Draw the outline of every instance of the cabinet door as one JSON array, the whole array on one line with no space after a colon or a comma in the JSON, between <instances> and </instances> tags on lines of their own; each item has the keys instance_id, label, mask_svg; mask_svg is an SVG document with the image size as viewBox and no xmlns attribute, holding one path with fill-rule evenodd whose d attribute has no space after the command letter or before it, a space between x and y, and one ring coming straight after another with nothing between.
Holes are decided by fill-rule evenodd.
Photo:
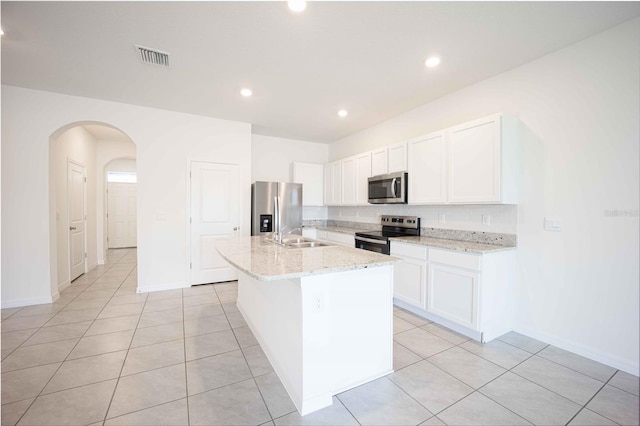
<instances>
[{"instance_id":1,"label":"cabinet door","mask_svg":"<svg viewBox=\"0 0 640 426\"><path fill-rule=\"evenodd\" d=\"M339 205L342 203L341 196L342 184L341 165L341 161L338 161L332 164L333 182L332 180L333 204L335 205Z\"/></svg>"},{"instance_id":2,"label":"cabinet door","mask_svg":"<svg viewBox=\"0 0 640 426\"><path fill-rule=\"evenodd\" d=\"M333 189L333 169L331 164L324 165L324 204L328 206L334 204Z\"/></svg>"},{"instance_id":3,"label":"cabinet door","mask_svg":"<svg viewBox=\"0 0 640 426\"><path fill-rule=\"evenodd\" d=\"M446 142L444 132L439 132L415 139L408 142L408 204L441 203L446 202Z\"/></svg>"},{"instance_id":4,"label":"cabinet door","mask_svg":"<svg viewBox=\"0 0 640 426\"><path fill-rule=\"evenodd\" d=\"M324 166L320 164L302 163L293 163L293 183L301 183L303 186L303 206L323 206L324 186Z\"/></svg>"},{"instance_id":5,"label":"cabinet door","mask_svg":"<svg viewBox=\"0 0 640 426\"><path fill-rule=\"evenodd\" d=\"M433 263L429 263L427 310L457 323L478 331L478 311L479 273Z\"/></svg>"},{"instance_id":6,"label":"cabinet door","mask_svg":"<svg viewBox=\"0 0 640 426\"><path fill-rule=\"evenodd\" d=\"M401 257L402 261L394 264L394 298L410 304L421 309L425 309L425 299L427 263L424 261L415 260L410 258Z\"/></svg>"},{"instance_id":7,"label":"cabinet door","mask_svg":"<svg viewBox=\"0 0 640 426\"><path fill-rule=\"evenodd\" d=\"M388 173L407 171L407 144L404 142L399 144L393 145L388 147Z\"/></svg>"},{"instance_id":8,"label":"cabinet door","mask_svg":"<svg viewBox=\"0 0 640 426\"><path fill-rule=\"evenodd\" d=\"M371 166L372 170L371 171L372 176L382 175L388 173L387 153L387 147L380 149L372 151Z\"/></svg>"},{"instance_id":9,"label":"cabinet door","mask_svg":"<svg viewBox=\"0 0 640 426\"><path fill-rule=\"evenodd\" d=\"M467 202L500 202L501 119L500 114L485 118L454 127L449 130L448 148L449 152L449 201L458 203Z\"/></svg>"},{"instance_id":10,"label":"cabinet door","mask_svg":"<svg viewBox=\"0 0 640 426\"><path fill-rule=\"evenodd\" d=\"M367 152L356 156L356 205L369 205L368 200L368 178L372 176L371 171L371 153Z\"/></svg>"},{"instance_id":11,"label":"cabinet door","mask_svg":"<svg viewBox=\"0 0 640 426\"><path fill-rule=\"evenodd\" d=\"M356 205L356 157L351 157L341 161L341 205Z\"/></svg>"},{"instance_id":12,"label":"cabinet door","mask_svg":"<svg viewBox=\"0 0 640 426\"><path fill-rule=\"evenodd\" d=\"M355 236L353 235L337 232L327 231L326 240L331 242L350 247L355 247Z\"/></svg>"}]
</instances>

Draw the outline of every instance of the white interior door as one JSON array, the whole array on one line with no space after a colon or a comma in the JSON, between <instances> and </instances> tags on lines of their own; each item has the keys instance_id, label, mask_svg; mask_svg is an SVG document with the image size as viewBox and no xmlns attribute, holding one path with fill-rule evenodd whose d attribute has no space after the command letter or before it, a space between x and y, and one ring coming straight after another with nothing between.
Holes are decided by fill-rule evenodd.
<instances>
[{"instance_id":1,"label":"white interior door","mask_svg":"<svg viewBox=\"0 0 640 426\"><path fill-rule=\"evenodd\" d=\"M108 185L107 200L108 238L108 248L137 247L137 183L131 183L109 182Z\"/></svg>"},{"instance_id":2,"label":"white interior door","mask_svg":"<svg viewBox=\"0 0 640 426\"><path fill-rule=\"evenodd\" d=\"M238 228L240 221L240 186L238 165L222 164L193 161L191 165L191 285L232 280L238 279L235 268L231 267L216 251L215 246L218 241L238 235Z\"/></svg>"},{"instance_id":3,"label":"white interior door","mask_svg":"<svg viewBox=\"0 0 640 426\"><path fill-rule=\"evenodd\" d=\"M68 160L68 183L67 190L68 212L69 246L70 282L85 272L86 253L85 246L85 170L83 166Z\"/></svg>"}]
</instances>

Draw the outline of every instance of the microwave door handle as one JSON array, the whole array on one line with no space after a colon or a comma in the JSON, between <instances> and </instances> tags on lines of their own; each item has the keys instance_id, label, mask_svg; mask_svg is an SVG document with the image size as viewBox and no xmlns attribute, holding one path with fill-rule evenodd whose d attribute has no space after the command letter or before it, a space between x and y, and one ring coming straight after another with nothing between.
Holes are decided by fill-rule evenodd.
<instances>
[{"instance_id":1,"label":"microwave door handle","mask_svg":"<svg viewBox=\"0 0 640 426\"><path fill-rule=\"evenodd\" d=\"M396 189L397 178L393 178L392 183L392 192L393 198L397 198Z\"/></svg>"}]
</instances>

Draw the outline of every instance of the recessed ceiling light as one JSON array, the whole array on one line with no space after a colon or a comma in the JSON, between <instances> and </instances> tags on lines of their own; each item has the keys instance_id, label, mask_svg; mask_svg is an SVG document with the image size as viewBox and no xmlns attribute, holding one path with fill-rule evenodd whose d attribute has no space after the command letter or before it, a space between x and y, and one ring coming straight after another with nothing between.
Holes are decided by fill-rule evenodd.
<instances>
[{"instance_id":1,"label":"recessed ceiling light","mask_svg":"<svg viewBox=\"0 0 640 426\"><path fill-rule=\"evenodd\" d=\"M242 96L247 97L253 96L252 95L252 90L247 88L242 88L240 92Z\"/></svg>"},{"instance_id":2,"label":"recessed ceiling light","mask_svg":"<svg viewBox=\"0 0 640 426\"><path fill-rule=\"evenodd\" d=\"M429 57L425 62L425 66L429 68L431 68L435 67L439 65L441 61L439 57L432 56L434 57Z\"/></svg>"},{"instance_id":3,"label":"recessed ceiling light","mask_svg":"<svg viewBox=\"0 0 640 426\"><path fill-rule=\"evenodd\" d=\"M348 115L348 111L343 109L342 109L338 111L338 114L339 116L344 118L345 117Z\"/></svg>"},{"instance_id":4,"label":"recessed ceiling light","mask_svg":"<svg viewBox=\"0 0 640 426\"><path fill-rule=\"evenodd\" d=\"M289 1L288 2L288 6L291 11L296 12L301 12L306 9L306 1L300 0L291 0Z\"/></svg>"}]
</instances>

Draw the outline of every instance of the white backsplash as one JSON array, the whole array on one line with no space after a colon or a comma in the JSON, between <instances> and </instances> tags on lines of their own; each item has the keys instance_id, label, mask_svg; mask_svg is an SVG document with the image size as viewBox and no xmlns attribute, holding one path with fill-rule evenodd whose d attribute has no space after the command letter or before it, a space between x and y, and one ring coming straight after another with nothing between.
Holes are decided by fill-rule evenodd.
<instances>
[{"instance_id":1,"label":"white backsplash","mask_svg":"<svg viewBox=\"0 0 640 426\"><path fill-rule=\"evenodd\" d=\"M328 207L303 207L303 220L328 220Z\"/></svg>"},{"instance_id":2,"label":"white backsplash","mask_svg":"<svg viewBox=\"0 0 640 426\"><path fill-rule=\"evenodd\" d=\"M517 205L464 205L430 206L386 205L379 206L345 207L321 207L316 209L327 209L327 219L333 220L357 222L376 224L380 223L380 215L400 215L420 217L422 227L498 233L517 234ZM483 225L483 215L490 215L490 225ZM325 219L322 217L307 217L306 213L309 208L305 208L305 219ZM440 215L444 215L444 223L440 222Z\"/></svg>"}]
</instances>

